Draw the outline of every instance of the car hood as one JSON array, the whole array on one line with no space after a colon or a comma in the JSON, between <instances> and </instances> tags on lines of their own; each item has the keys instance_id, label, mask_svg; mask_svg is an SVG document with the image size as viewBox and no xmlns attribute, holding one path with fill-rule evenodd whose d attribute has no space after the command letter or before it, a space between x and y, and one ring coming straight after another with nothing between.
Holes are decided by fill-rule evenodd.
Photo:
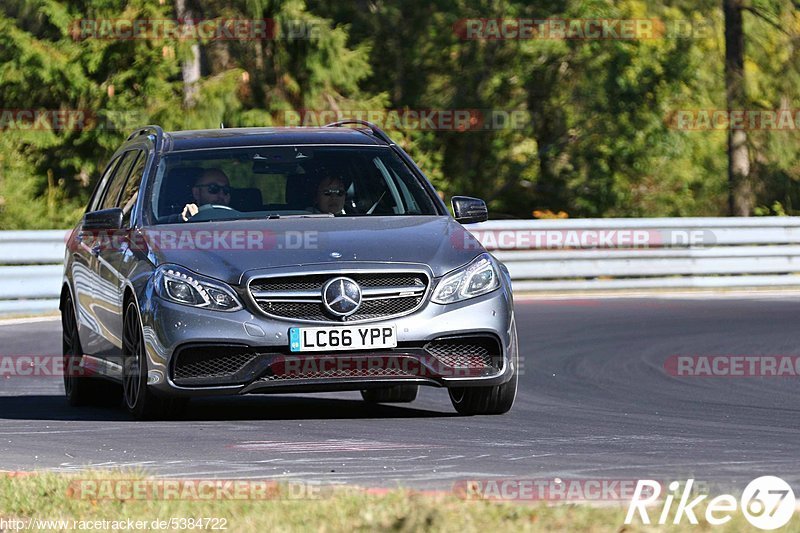
<instances>
[{"instance_id":1,"label":"car hood","mask_svg":"<svg viewBox=\"0 0 800 533\"><path fill-rule=\"evenodd\" d=\"M484 250L477 240L452 218L442 216L376 217L298 218L238 221L216 221L153 226L145 230L151 256L156 265L169 263L181 265L199 273L234 284L240 283L245 272L257 269L300 266L334 262L413 263L428 265L434 276L438 277L468 262Z\"/></svg>"}]
</instances>

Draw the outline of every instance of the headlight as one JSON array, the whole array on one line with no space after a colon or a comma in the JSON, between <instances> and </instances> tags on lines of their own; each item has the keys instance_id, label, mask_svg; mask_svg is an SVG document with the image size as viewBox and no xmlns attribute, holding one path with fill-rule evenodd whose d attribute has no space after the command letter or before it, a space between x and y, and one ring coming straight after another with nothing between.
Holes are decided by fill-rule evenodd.
<instances>
[{"instance_id":1,"label":"headlight","mask_svg":"<svg viewBox=\"0 0 800 533\"><path fill-rule=\"evenodd\" d=\"M479 296L497 289L500 285L498 271L493 260L489 254L485 253L479 256L468 265L444 277L438 284L433 294L432 301L441 304L448 304Z\"/></svg>"},{"instance_id":2,"label":"headlight","mask_svg":"<svg viewBox=\"0 0 800 533\"><path fill-rule=\"evenodd\" d=\"M222 282L210 279L175 265L163 265L157 269L155 276L155 286L157 294L166 300L185 305L222 311L235 311L243 308L233 290Z\"/></svg>"}]
</instances>

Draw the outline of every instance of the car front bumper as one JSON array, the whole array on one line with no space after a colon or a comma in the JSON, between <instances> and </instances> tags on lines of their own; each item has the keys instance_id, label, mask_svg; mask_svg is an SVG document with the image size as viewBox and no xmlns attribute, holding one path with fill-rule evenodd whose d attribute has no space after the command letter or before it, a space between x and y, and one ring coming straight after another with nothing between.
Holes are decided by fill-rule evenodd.
<instances>
[{"instance_id":1,"label":"car front bumper","mask_svg":"<svg viewBox=\"0 0 800 533\"><path fill-rule=\"evenodd\" d=\"M200 396L281 392L318 392L340 390L356 390L407 383L443 387L493 386L507 382L517 370L518 360L511 291L505 284L491 293L456 304L441 305L428 302L414 313L396 318L369 322L368 326L395 325L399 347L391 350L372 350L295 354L288 352L288 332L290 327L310 325L271 317L245 309L234 312L220 312L187 307L164 300L151 293L141 309L148 364L148 383L155 392L175 396ZM175 379L176 357L190 348L199 348L205 351L223 350L244 351L253 355L231 381L230 377L215 379L213 365L205 379ZM498 353L494 354L492 368L460 368L447 366L424 350L433 340L457 337L478 337L496 339ZM327 321L314 326L347 325ZM284 373L275 379L275 368L284 368ZM392 372L384 371L389 367L401 370Z\"/></svg>"}]
</instances>

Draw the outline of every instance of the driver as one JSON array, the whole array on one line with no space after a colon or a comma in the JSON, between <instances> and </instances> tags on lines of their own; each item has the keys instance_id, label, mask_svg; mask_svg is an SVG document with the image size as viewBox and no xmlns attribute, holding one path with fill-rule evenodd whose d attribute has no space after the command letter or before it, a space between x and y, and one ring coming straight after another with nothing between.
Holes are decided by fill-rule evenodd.
<instances>
[{"instance_id":1,"label":"driver","mask_svg":"<svg viewBox=\"0 0 800 533\"><path fill-rule=\"evenodd\" d=\"M206 169L202 173L196 180L192 188L192 193L195 203L186 204L181 214L182 220L186 221L199 212L199 206L209 204L229 206L231 189L227 175L221 169Z\"/></svg>"}]
</instances>

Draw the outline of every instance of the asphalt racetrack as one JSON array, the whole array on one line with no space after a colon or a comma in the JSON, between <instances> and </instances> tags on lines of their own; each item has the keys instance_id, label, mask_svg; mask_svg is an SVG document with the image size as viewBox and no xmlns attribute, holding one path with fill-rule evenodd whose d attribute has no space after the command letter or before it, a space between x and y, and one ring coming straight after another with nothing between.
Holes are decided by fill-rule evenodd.
<instances>
[{"instance_id":1,"label":"asphalt racetrack","mask_svg":"<svg viewBox=\"0 0 800 533\"><path fill-rule=\"evenodd\" d=\"M194 400L183 420L143 423L132 421L122 409L70 408L66 403L60 378L0 377L0 469L73 471L85 468L139 468L166 477L305 480L375 487L451 488L457 479L530 478L701 480L710 485L742 489L750 480L763 475L778 475L796 487L800 482L800 383L797 377L676 377L664 369L674 355L800 355L800 297L735 299L697 297L693 299L654 298L518 301L516 308L523 362L517 403L505 416L457 417L444 389L423 388L413 404L368 406L357 392ZM0 325L0 354L60 354L60 322L51 320Z\"/></svg>"}]
</instances>

